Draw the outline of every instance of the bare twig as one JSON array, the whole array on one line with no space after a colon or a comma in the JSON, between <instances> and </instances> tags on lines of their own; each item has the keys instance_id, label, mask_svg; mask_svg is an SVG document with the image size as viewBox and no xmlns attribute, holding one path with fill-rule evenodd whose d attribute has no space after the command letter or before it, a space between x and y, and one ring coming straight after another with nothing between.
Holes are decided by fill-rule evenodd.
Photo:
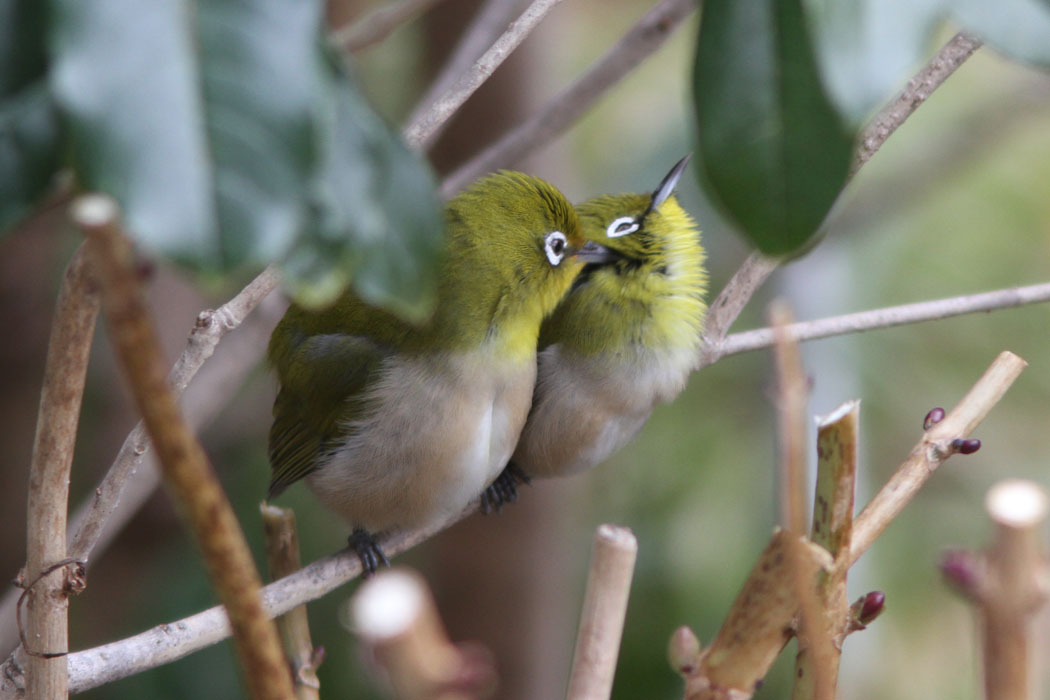
<instances>
[{"instance_id":1,"label":"bare twig","mask_svg":"<svg viewBox=\"0 0 1050 700\"><path fill-rule=\"evenodd\" d=\"M522 15L509 26L507 30L441 98L427 108L425 112L412 120L404 131L405 142L413 146L426 148L434 141L448 120L514 50L560 0L534 0Z\"/></svg>"},{"instance_id":2,"label":"bare twig","mask_svg":"<svg viewBox=\"0 0 1050 700\"><path fill-rule=\"evenodd\" d=\"M486 0L459 39L451 54L419 100L407 123L412 124L420 120L428 109L440 99L467 72L508 26L522 4L522 0Z\"/></svg>"},{"instance_id":3,"label":"bare twig","mask_svg":"<svg viewBox=\"0 0 1050 700\"><path fill-rule=\"evenodd\" d=\"M1027 365L1026 361L1011 352L1004 351L995 360L977 382L944 419L929 427L904 463L855 519L849 555L836 563L837 567L851 567L890 523L914 497L920 488L943 462L958 450L952 441L967 437L1001 398Z\"/></svg>"},{"instance_id":4,"label":"bare twig","mask_svg":"<svg viewBox=\"0 0 1050 700\"><path fill-rule=\"evenodd\" d=\"M68 596L76 581L82 580L82 572L75 574L80 564L58 565L67 560L66 539L66 519L70 473L91 345L99 308L99 298L87 269L83 246L75 255L66 271L59 295L48 348L29 475L27 522L27 562L22 581L28 602L26 634L28 661L27 697L31 700L67 697L67 664L64 658L68 642Z\"/></svg>"},{"instance_id":5,"label":"bare twig","mask_svg":"<svg viewBox=\"0 0 1050 700\"><path fill-rule=\"evenodd\" d=\"M479 177L498 168L511 166L534 149L549 141L583 116L593 103L643 60L661 46L679 24L696 9L695 0L661 0L580 78L564 91L545 105L543 109L518 126L445 178L441 187L441 194L447 199Z\"/></svg>"},{"instance_id":6,"label":"bare twig","mask_svg":"<svg viewBox=\"0 0 1050 700\"><path fill-rule=\"evenodd\" d=\"M827 416L818 419L817 453L818 461L811 541L827 550L835 560L848 551L852 527L858 447L857 443L859 401L849 401ZM824 635L835 642L823 651L828 655L823 660L832 688L836 683L841 653L841 645L855 616L850 616L846 593L846 571L839 576L818 578L817 589L823 613ZM820 694L816 665L818 661L809 649L800 648L796 660L792 700L810 700ZM864 612L862 605L856 616Z\"/></svg>"},{"instance_id":7,"label":"bare twig","mask_svg":"<svg viewBox=\"0 0 1050 700\"><path fill-rule=\"evenodd\" d=\"M1021 287L1014 287L983 293L909 304L791 324L784 330L793 338L804 341L934 320L944 319L960 315L1009 308L1050 301L1050 283ZM772 328L763 328L729 335L720 343L713 343L709 352L718 358L772 346L774 335Z\"/></svg>"},{"instance_id":8,"label":"bare twig","mask_svg":"<svg viewBox=\"0 0 1050 700\"><path fill-rule=\"evenodd\" d=\"M788 562L788 573L800 611L798 636L800 650L805 652L809 661L815 698L819 700L833 700L835 689L835 654L821 601L818 597L813 571L806 566L805 520L806 514L805 478L808 436L808 384L797 341L792 340L783 329L793 321L792 313L784 302L774 302L769 313L775 336L774 354L777 380L777 424L778 428L781 517L782 528L793 536L785 550Z\"/></svg>"},{"instance_id":9,"label":"bare twig","mask_svg":"<svg viewBox=\"0 0 1050 700\"><path fill-rule=\"evenodd\" d=\"M202 550L213 582L226 607L240 658L245 668L244 678L253 697L287 700L294 696L274 624L264 615L259 598L260 581L249 550L232 509L202 448L181 418L174 395L165 380L161 350L140 290L129 241L118 228L118 208L110 198L90 194L73 203L73 218L88 239L88 249L101 286L110 333L145 424L154 443L166 481L180 504Z\"/></svg>"},{"instance_id":10,"label":"bare twig","mask_svg":"<svg viewBox=\"0 0 1050 700\"><path fill-rule=\"evenodd\" d=\"M350 602L355 630L374 651L377 658L387 672L387 676L397 700L467 700L490 695L494 689L495 675L490 654L475 645L459 648L449 641L430 592L421 576L407 569L392 569L381 572L361 585Z\"/></svg>"},{"instance_id":11,"label":"bare twig","mask_svg":"<svg viewBox=\"0 0 1050 700\"><path fill-rule=\"evenodd\" d=\"M320 684L316 672L318 656L312 642L306 607L301 605L279 616L276 622L293 675L297 700L318 700ZM264 531L268 565L271 577L276 579L297 572L301 567L301 561L295 515L292 510L278 507L262 502L260 508Z\"/></svg>"},{"instance_id":12,"label":"bare twig","mask_svg":"<svg viewBox=\"0 0 1050 700\"><path fill-rule=\"evenodd\" d=\"M868 161L894 131L951 75L982 45L981 41L966 33L959 33L954 36L921 71L912 78L896 99L877 114L864 133L850 170L850 178Z\"/></svg>"},{"instance_id":13,"label":"bare twig","mask_svg":"<svg viewBox=\"0 0 1050 700\"><path fill-rule=\"evenodd\" d=\"M986 509L996 527L995 540L983 555L958 552L951 555L942 564L942 570L948 581L968 597L977 609L980 618L984 664L985 697L989 700L1026 700L1038 696L1031 686L1030 659L1039 657L1030 652L1032 618L1048 599L1047 578L1050 573L1041 537L1050 504L1045 491L1037 483L1021 480L1009 480L998 483L990 490L986 499Z\"/></svg>"},{"instance_id":14,"label":"bare twig","mask_svg":"<svg viewBox=\"0 0 1050 700\"><path fill-rule=\"evenodd\" d=\"M401 25L415 18L443 0L393 0L371 11L364 17L336 30L330 35L329 40L336 46L351 53L360 51L383 40Z\"/></svg>"},{"instance_id":15,"label":"bare twig","mask_svg":"<svg viewBox=\"0 0 1050 700\"><path fill-rule=\"evenodd\" d=\"M629 528L603 523L597 529L593 543L592 555L567 694L567 700L606 700L611 694L637 552L637 540Z\"/></svg>"}]
</instances>

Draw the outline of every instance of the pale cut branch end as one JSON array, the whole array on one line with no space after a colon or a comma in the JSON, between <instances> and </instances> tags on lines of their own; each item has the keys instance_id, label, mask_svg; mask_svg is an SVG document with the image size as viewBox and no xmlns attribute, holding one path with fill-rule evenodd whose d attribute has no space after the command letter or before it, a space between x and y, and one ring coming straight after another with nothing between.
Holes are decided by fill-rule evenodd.
<instances>
[{"instance_id":1,"label":"pale cut branch end","mask_svg":"<svg viewBox=\"0 0 1050 700\"><path fill-rule=\"evenodd\" d=\"M596 700L610 697L637 553L637 541L630 529L612 524L602 524L597 529L593 542L592 555L567 694L567 700Z\"/></svg>"},{"instance_id":2,"label":"pale cut branch end","mask_svg":"<svg viewBox=\"0 0 1050 700\"><path fill-rule=\"evenodd\" d=\"M457 647L449 641L429 590L419 574L401 567L381 571L361 585L349 603L354 631L375 650L376 657L385 671L396 697L408 700L466 700L491 695L495 685L495 674L491 657L486 650L469 646Z\"/></svg>"}]
</instances>

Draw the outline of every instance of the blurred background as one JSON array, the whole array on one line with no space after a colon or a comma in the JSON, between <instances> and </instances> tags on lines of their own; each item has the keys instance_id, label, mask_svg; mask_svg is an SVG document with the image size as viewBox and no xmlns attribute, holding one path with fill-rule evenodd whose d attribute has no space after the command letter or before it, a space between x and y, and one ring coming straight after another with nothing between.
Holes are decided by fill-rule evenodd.
<instances>
[{"instance_id":1,"label":"blurred background","mask_svg":"<svg viewBox=\"0 0 1050 700\"><path fill-rule=\"evenodd\" d=\"M659 408L636 442L596 471L569 479L536 483L499 516L474 516L399 559L424 571L454 640L481 640L497 656L501 699L547 699L564 695L593 529L608 521L633 528L640 547L614 698L680 698L682 684L666 663L666 642L677 625L688 624L709 643L776 521L770 356L764 351L725 359L695 375L676 403ZM887 611L872 627L845 642L840 698L978 698L979 654L971 609L941 583L935 564L946 547L979 548L991 534L982 503L988 486L1005 477L1027 477L1049 487L1050 307L1043 305L808 343L803 352L813 383L812 414L825 414L847 399L862 399L858 510L904 458L921 434L923 416L934 406L952 407L1003 348L1019 353L1031 365L979 429L980 452L950 460L850 573L850 599L877 588L887 594ZM762 326L764 308L774 295L789 299L800 320L1050 280L1050 78L983 48L897 132L851 184L828 222L825 240L808 255L777 271L752 302L733 330ZM514 167L548 178L576 201L604 192L651 190L693 143L689 89L695 16L661 50L604 97L575 128ZM0 570L13 577L25 558L25 487L50 320L61 272L79 241L57 211L40 214L0 243L0 324L9 331L0 351L0 454L8 481L0 499L9 526L0 533ZM90 567L88 589L71 604L71 649L95 646L196 612L215 603L199 559L166 495L159 491ZM626 0L563 3L471 100L431 154L435 169L446 173L566 87L643 14L650 4ZM262 563L258 506L269 480L265 446L275 384L265 368L257 365L217 416L202 427L202 437ZM405 118L479 3L451 0L356 57L358 74L373 103L395 124ZM92 360L73 473L72 503L88 497L136 419L101 326ZM236 698L242 693L228 642L171 665L85 693L84 698ZM343 621L350 585L309 606L314 642L328 651L320 673L323 697L384 697ZM202 290L178 270L161 266L150 288L160 331L174 361L199 310L225 301L236 288ZM678 195L703 226L714 296L748 252L701 194L690 172ZM305 562L345 547L346 527L297 486L277 501L297 512ZM248 325L226 337L204 382L223 381L222 355L259 351L283 307L272 299ZM790 646L756 698L785 698L793 656ZM336 0L330 11L335 25L356 18L378 3Z\"/></svg>"}]
</instances>

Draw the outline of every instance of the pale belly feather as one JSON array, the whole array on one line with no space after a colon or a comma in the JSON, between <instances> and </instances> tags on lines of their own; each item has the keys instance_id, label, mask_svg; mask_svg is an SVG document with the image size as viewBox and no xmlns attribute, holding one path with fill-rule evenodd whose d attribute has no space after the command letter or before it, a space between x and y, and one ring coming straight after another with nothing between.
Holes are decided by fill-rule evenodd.
<instances>
[{"instance_id":1,"label":"pale belly feather","mask_svg":"<svg viewBox=\"0 0 1050 700\"><path fill-rule=\"evenodd\" d=\"M306 481L324 504L354 526L374 533L440 524L460 512L499 474L511 453L525 421L535 379L535 361L497 366L468 355L449 359L437 371L431 361L392 359L384 369L384 377L371 392L372 408L366 416L352 424L355 433L316 471Z\"/></svg>"}]
</instances>

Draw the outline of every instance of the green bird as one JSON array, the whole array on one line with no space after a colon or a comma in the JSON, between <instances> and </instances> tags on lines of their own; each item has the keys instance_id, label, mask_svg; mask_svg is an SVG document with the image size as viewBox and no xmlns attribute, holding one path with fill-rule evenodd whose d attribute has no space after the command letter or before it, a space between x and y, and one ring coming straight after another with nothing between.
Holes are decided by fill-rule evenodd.
<instances>
[{"instance_id":1,"label":"green bird","mask_svg":"<svg viewBox=\"0 0 1050 700\"><path fill-rule=\"evenodd\" d=\"M435 311L425 324L413 325L346 292L330 307L319 312L292 305L273 332L267 354L279 382L268 444L272 472L270 498L302 478L325 506L345 519L354 531L350 539L368 574L387 560L373 538L379 533L438 525L460 512L494 480L509 459L528 414L536 376L537 339L541 323L567 292L586 262L606 260L607 253L598 243L584 241L577 213L560 192L542 180L515 172L502 172L483 179L450 201L446 208L446 252L440 271Z\"/></svg>"},{"instance_id":2,"label":"green bird","mask_svg":"<svg viewBox=\"0 0 1050 700\"><path fill-rule=\"evenodd\" d=\"M658 404L672 401L683 389L697 362L706 307L704 300L707 284L705 255L696 223L672 195L689 157L678 162L653 193L598 196L577 206L585 238L606 248L612 258L588 264L556 311L543 323L539 339L538 378L528 419L507 469L482 495L483 510L490 511L516 498L516 481L578 473L603 461L634 438Z\"/></svg>"}]
</instances>

